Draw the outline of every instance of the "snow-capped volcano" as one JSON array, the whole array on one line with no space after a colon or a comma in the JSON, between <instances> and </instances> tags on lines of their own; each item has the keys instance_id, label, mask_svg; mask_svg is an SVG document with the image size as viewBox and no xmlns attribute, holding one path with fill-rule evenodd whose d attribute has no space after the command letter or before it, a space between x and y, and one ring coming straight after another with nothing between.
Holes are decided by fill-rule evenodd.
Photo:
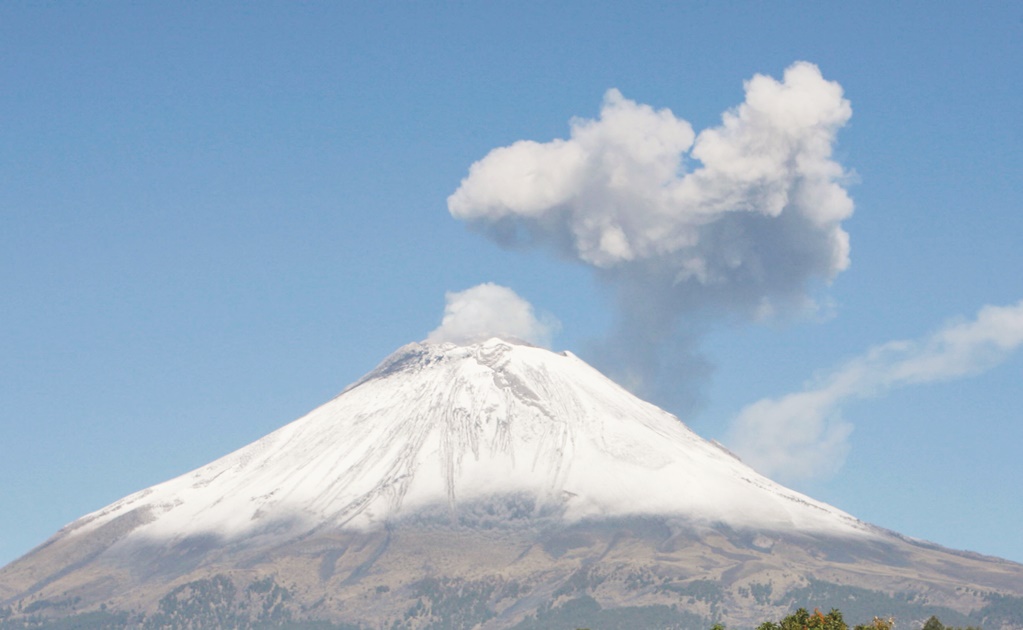
<instances>
[{"instance_id":1,"label":"snow-capped volcano","mask_svg":"<svg viewBox=\"0 0 1023 630\"><path fill-rule=\"evenodd\" d=\"M263 438L198 470L127 497L69 526L73 532L85 532L132 511L145 522L132 535L159 538L209 533L232 538L286 522L301 530L326 524L366 530L427 509L454 509L503 496L526 497L538 512L557 514L570 522L591 518L654 514L735 526L866 535L872 530L843 512L771 482L718 446L699 437L673 416L637 398L575 356L493 338L473 345L411 344L399 349L377 368L328 403Z\"/></svg>"},{"instance_id":2,"label":"snow-capped volcano","mask_svg":"<svg viewBox=\"0 0 1023 630\"><path fill-rule=\"evenodd\" d=\"M607 627L694 629L721 622L740 629L786 612L793 605L838 607L859 620L892 613L915 623L935 614L961 625L1023 630L1023 565L947 550L869 525L760 476L722 448L697 436L672 415L638 399L575 356L493 338L466 345L424 343L406 345L332 400L296 421L202 468L139 492L69 524L32 552L0 569L0 630L77 627L109 630L185 628L502 628Z\"/></svg>"}]
</instances>

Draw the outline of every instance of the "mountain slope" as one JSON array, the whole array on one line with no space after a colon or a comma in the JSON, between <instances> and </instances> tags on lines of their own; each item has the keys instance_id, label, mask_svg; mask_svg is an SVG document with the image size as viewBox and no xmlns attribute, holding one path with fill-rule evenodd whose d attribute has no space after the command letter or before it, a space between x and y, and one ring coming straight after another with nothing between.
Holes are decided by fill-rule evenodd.
<instances>
[{"instance_id":1,"label":"mountain slope","mask_svg":"<svg viewBox=\"0 0 1023 630\"><path fill-rule=\"evenodd\" d=\"M788 594L809 588L866 589L853 595L913 593L919 615L935 607L964 619L999 602L1010 610L990 619L1011 628L1017 598L1023 596L1023 566L954 552L902 538L763 478L721 448L697 436L670 414L639 400L572 355L493 339L468 346L421 344L406 345L332 401L263 438L200 469L129 496L66 526L45 544L0 571L0 614L9 605L6 624L15 628L34 615L46 620L80 614L130 615L129 626L176 627L186 622L196 627L275 625L311 620L406 627L504 627L552 623L566 604L583 614L668 618L694 627L714 618L745 624L786 605Z\"/></svg>"},{"instance_id":2,"label":"mountain slope","mask_svg":"<svg viewBox=\"0 0 1023 630\"><path fill-rule=\"evenodd\" d=\"M572 522L586 517L638 514L684 515L701 521L765 527L793 527L865 535L870 530L848 515L769 481L711 443L695 435L673 416L641 401L574 356L495 340L471 346L411 344L399 350L374 371L317 410L244 448L191 473L130 496L72 524L67 532L87 531L135 510L146 522L134 535L160 537L200 533L228 536L246 535L266 522L303 521L297 528L329 524L366 530L423 507L469 503L496 495L525 494L536 500L538 509L558 511Z\"/></svg>"}]
</instances>

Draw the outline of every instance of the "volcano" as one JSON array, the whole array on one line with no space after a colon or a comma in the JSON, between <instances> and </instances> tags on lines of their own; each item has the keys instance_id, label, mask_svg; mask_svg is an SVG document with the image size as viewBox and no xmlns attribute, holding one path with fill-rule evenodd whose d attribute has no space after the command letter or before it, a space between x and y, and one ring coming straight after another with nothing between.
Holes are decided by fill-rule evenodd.
<instances>
[{"instance_id":1,"label":"volcano","mask_svg":"<svg viewBox=\"0 0 1023 630\"><path fill-rule=\"evenodd\" d=\"M881 529L761 476L719 445L700 438L674 416L632 395L575 356L499 339L470 344L408 344L325 405L240 450L184 475L136 493L69 524L28 554L0 570L0 627L169 628L183 627L450 628L705 628L715 621L746 628L797 606L838 607L850 618L889 615L913 624L937 613L947 624L1023 629L1023 564L943 548Z\"/></svg>"}]
</instances>

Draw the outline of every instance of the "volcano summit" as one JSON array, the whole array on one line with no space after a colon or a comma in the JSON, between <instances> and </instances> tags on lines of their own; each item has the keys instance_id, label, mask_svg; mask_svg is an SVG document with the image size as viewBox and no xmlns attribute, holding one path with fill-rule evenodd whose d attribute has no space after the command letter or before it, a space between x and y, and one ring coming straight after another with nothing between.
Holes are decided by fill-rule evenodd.
<instances>
[{"instance_id":1,"label":"volcano summit","mask_svg":"<svg viewBox=\"0 0 1023 630\"><path fill-rule=\"evenodd\" d=\"M126 497L67 526L38 548L0 570L0 628L45 627L74 620L78 627L298 627L377 628L634 627L703 628L718 620L741 628L795 606L840 607L849 616L893 615L913 622L937 613L948 624L984 623L986 628L1023 628L1023 565L917 542L860 521L843 512L770 481L720 447L697 436L673 416L633 396L573 355L492 338L476 344L408 344L330 402L265 437L200 469Z\"/></svg>"}]
</instances>

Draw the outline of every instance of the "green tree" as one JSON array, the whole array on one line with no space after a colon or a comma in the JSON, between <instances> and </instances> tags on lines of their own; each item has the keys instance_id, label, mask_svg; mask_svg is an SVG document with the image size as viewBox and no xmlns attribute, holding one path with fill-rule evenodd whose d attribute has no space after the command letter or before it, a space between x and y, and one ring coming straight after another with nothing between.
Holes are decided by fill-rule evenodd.
<instances>
[{"instance_id":1,"label":"green tree","mask_svg":"<svg viewBox=\"0 0 1023 630\"><path fill-rule=\"evenodd\" d=\"M935 616L931 616L925 623L922 630L945 630L945 628L941 621Z\"/></svg>"},{"instance_id":2,"label":"green tree","mask_svg":"<svg viewBox=\"0 0 1023 630\"><path fill-rule=\"evenodd\" d=\"M875 616L871 623L867 624L862 624L855 626L854 630L891 630L895 627L894 618L881 618Z\"/></svg>"},{"instance_id":3,"label":"green tree","mask_svg":"<svg viewBox=\"0 0 1023 630\"><path fill-rule=\"evenodd\" d=\"M756 630L848 630L848 626L844 621L841 614L837 609L833 609L825 615L818 608L811 614L804 608L799 608L792 614L786 617L779 622L763 622Z\"/></svg>"},{"instance_id":4,"label":"green tree","mask_svg":"<svg viewBox=\"0 0 1023 630\"><path fill-rule=\"evenodd\" d=\"M922 630L981 630L981 628L972 626L968 626L965 628L948 626L944 626L937 616L931 616L925 623Z\"/></svg>"}]
</instances>

